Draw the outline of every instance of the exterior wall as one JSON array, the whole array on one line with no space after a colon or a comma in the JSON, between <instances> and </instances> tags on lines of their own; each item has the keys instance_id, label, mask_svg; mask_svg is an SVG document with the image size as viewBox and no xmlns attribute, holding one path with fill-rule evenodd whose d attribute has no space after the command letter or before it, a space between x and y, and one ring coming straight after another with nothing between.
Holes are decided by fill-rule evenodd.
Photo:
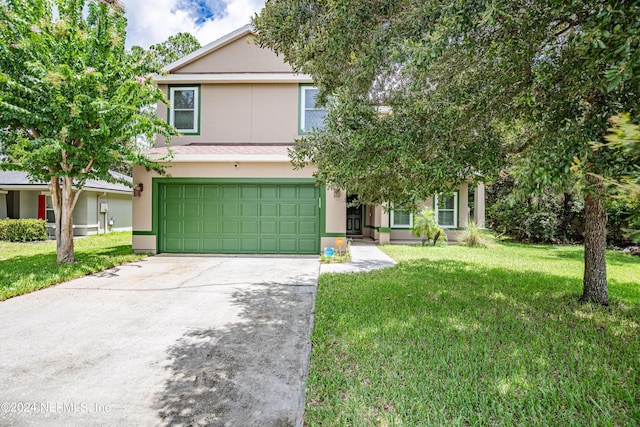
<instances>
[{"instance_id":1,"label":"exterior wall","mask_svg":"<svg viewBox=\"0 0 640 427\"><path fill-rule=\"evenodd\" d=\"M113 219L113 224L107 227L109 231L132 231L132 197L129 195L111 193L107 195L107 202L109 205L108 220Z\"/></svg>"},{"instance_id":2,"label":"exterior wall","mask_svg":"<svg viewBox=\"0 0 640 427\"><path fill-rule=\"evenodd\" d=\"M298 136L298 104L299 88L298 84L202 84L200 88L200 134L172 138L171 145L183 145L193 143L293 143ZM158 117L168 118L167 106L159 102L158 107ZM162 146L166 141L159 137L156 146ZM160 85L166 96L168 92L168 85Z\"/></svg>"},{"instance_id":3,"label":"exterior wall","mask_svg":"<svg viewBox=\"0 0 640 427\"><path fill-rule=\"evenodd\" d=\"M268 49L263 49L259 47L254 43L255 37L251 35L234 41L214 51L210 54L180 68L172 72L176 74L221 73L245 73L249 72L278 73L284 72L291 73L292 69L283 59Z\"/></svg>"},{"instance_id":4,"label":"exterior wall","mask_svg":"<svg viewBox=\"0 0 640 427\"><path fill-rule=\"evenodd\" d=\"M41 193L41 191L35 190L19 190L19 218L38 218L38 197Z\"/></svg>"},{"instance_id":5,"label":"exterior wall","mask_svg":"<svg viewBox=\"0 0 640 427\"><path fill-rule=\"evenodd\" d=\"M454 229L444 229L447 236L448 241L453 242L458 241L461 235L460 231L468 226L469 217L468 190L468 184L464 183L458 189L458 227ZM390 236L391 241L404 242L420 242L420 239L411 235L409 229L399 228L392 228ZM433 209L433 198L430 198L419 204L419 208L428 207Z\"/></svg>"}]
</instances>

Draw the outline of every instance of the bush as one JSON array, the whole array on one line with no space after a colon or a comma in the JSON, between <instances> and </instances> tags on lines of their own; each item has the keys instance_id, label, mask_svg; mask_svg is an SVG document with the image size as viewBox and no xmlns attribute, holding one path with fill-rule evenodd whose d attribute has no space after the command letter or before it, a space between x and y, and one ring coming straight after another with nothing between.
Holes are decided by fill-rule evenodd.
<instances>
[{"instance_id":1,"label":"bush","mask_svg":"<svg viewBox=\"0 0 640 427\"><path fill-rule=\"evenodd\" d=\"M480 231L474 220L470 220L467 227L462 234L462 239L465 244L470 247L482 246L486 246L481 238Z\"/></svg>"},{"instance_id":2,"label":"bush","mask_svg":"<svg viewBox=\"0 0 640 427\"><path fill-rule=\"evenodd\" d=\"M47 224L45 220L33 219L2 219L0 222L0 240L16 242L40 241L48 239Z\"/></svg>"},{"instance_id":3,"label":"bush","mask_svg":"<svg viewBox=\"0 0 640 427\"><path fill-rule=\"evenodd\" d=\"M422 211L414 216L414 221L410 231L411 234L416 237L421 238L422 246L424 246L430 242L434 245L439 241L446 241L447 237L444 231L438 226L434 211L426 206Z\"/></svg>"}]
</instances>

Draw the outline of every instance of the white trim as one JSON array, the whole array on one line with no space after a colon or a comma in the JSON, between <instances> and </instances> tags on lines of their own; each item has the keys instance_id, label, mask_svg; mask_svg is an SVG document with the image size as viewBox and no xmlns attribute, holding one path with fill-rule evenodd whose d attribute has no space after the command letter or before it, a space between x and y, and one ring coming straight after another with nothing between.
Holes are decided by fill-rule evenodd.
<instances>
[{"instance_id":1,"label":"white trim","mask_svg":"<svg viewBox=\"0 0 640 427\"><path fill-rule=\"evenodd\" d=\"M50 194L48 186L40 184L33 184L32 186L26 185L2 185L2 188L11 191L16 191L20 190L29 191L40 191L44 195ZM105 189L85 186L82 190L84 192L104 192L116 194L125 194L123 195L131 194L132 189L125 190L121 190ZM73 190L78 190L75 186Z\"/></svg>"},{"instance_id":2,"label":"white trim","mask_svg":"<svg viewBox=\"0 0 640 427\"><path fill-rule=\"evenodd\" d=\"M234 83L310 83L313 81L311 76L305 74L285 73L228 73L210 74L181 74L157 75L153 77L155 83L160 84L184 84L207 83L231 84Z\"/></svg>"},{"instance_id":3,"label":"white trim","mask_svg":"<svg viewBox=\"0 0 640 427\"><path fill-rule=\"evenodd\" d=\"M441 228L445 229L449 229L458 228L458 214L459 216L458 207L458 193L457 191L452 194L453 200L453 215L454 225L443 225L439 224L438 196L436 194L434 197L434 209L436 221ZM447 212L452 211L449 209L442 210Z\"/></svg>"},{"instance_id":4,"label":"white trim","mask_svg":"<svg viewBox=\"0 0 640 427\"><path fill-rule=\"evenodd\" d=\"M175 91L187 91L191 90L194 94L193 101L194 102L193 111L194 116L193 121L193 128L186 129L182 128L176 128L179 132L184 133L198 133L199 129L199 117L200 113L199 108L199 86L177 86L173 87L169 87L169 98L171 102L171 106L169 110L169 124L175 127L175 114L176 108L172 105L175 98ZM189 110L177 110L180 111L191 111Z\"/></svg>"},{"instance_id":5,"label":"white trim","mask_svg":"<svg viewBox=\"0 0 640 427\"><path fill-rule=\"evenodd\" d=\"M391 212L391 222L390 220L391 227L389 228L403 228L408 229L412 228L413 224L413 213L409 213L409 224L395 224L395 212L393 209Z\"/></svg>"},{"instance_id":6,"label":"white trim","mask_svg":"<svg viewBox=\"0 0 640 427\"><path fill-rule=\"evenodd\" d=\"M242 27L237 29L232 32L227 34L197 50L182 58L174 62L167 65L164 69L169 72L173 71L206 55L213 51L218 49L230 43L243 36L251 34L255 34L252 24L247 24Z\"/></svg>"}]
</instances>

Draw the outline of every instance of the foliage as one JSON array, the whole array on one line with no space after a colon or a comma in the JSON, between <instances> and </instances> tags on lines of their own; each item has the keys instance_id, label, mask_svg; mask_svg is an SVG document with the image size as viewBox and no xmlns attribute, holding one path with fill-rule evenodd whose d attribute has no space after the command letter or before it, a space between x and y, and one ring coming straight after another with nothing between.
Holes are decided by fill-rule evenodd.
<instances>
[{"instance_id":1,"label":"foliage","mask_svg":"<svg viewBox=\"0 0 640 427\"><path fill-rule=\"evenodd\" d=\"M47 224L45 220L33 219L0 219L0 240L14 242L26 242L47 240L48 236L47 229Z\"/></svg>"},{"instance_id":2,"label":"foliage","mask_svg":"<svg viewBox=\"0 0 640 427\"><path fill-rule=\"evenodd\" d=\"M435 213L432 209L425 207L418 214L414 215L413 223L410 232L412 235L421 239L422 247L431 242L434 246L439 241L447 241L447 234L438 225Z\"/></svg>"},{"instance_id":3,"label":"foliage","mask_svg":"<svg viewBox=\"0 0 640 427\"><path fill-rule=\"evenodd\" d=\"M171 36L163 42L151 46L146 50L138 46L134 46L131 50L131 54L138 67L138 74L143 75L150 73L162 73L165 66L176 61L201 48L201 46L197 39L191 34L187 32L182 32Z\"/></svg>"},{"instance_id":4,"label":"foliage","mask_svg":"<svg viewBox=\"0 0 640 427\"><path fill-rule=\"evenodd\" d=\"M462 240L468 247L486 246L483 240L479 229L474 220L470 220L466 229L462 233Z\"/></svg>"},{"instance_id":5,"label":"foliage","mask_svg":"<svg viewBox=\"0 0 640 427\"><path fill-rule=\"evenodd\" d=\"M640 351L640 258L608 251L613 305L605 310L594 304L580 305L576 300L581 291L582 247L572 246L525 245L497 243L492 249L445 245L429 248L395 245L381 247L400 264L387 269L351 275L322 274L317 293L309 377L307 383L305 424L311 426L338 425L405 425L409 426L452 425L529 426L570 425L634 425L640 417L640 390L637 386L638 355Z\"/></svg>"},{"instance_id":6,"label":"foliage","mask_svg":"<svg viewBox=\"0 0 640 427\"><path fill-rule=\"evenodd\" d=\"M408 204L473 177L492 178L507 164L516 164L521 171L521 185L532 191L550 187L562 194L580 182L585 200L585 256L585 298L606 304L606 269L604 249L606 216L601 203L608 196L598 176L617 176L634 165L609 149L590 150L589 141L602 142L608 126L607 119L617 113L640 111L640 22L637 18L639 1L528 1L486 0L417 2L406 0L393 2L343 1L334 2L284 0L269 2L254 20L260 44L282 55L297 70L311 75L320 90L320 101L331 99L325 132L303 139L292 155L296 166L311 162L318 166L318 179L358 194L365 203L393 202L398 205ZM389 106L391 114L378 114L374 106ZM581 163L580 173L571 173L576 159Z\"/></svg>"},{"instance_id":7,"label":"foliage","mask_svg":"<svg viewBox=\"0 0 640 427\"><path fill-rule=\"evenodd\" d=\"M121 264L138 260L148 256L144 254L134 254L131 247L131 232L118 232L99 235L88 236L77 240L76 246L77 252L77 261L72 264L55 264L56 254L56 247L55 242L12 243L6 242L0 242L0 301L69 280L104 270Z\"/></svg>"},{"instance_id":8,"label":"foliage","mask_svg":"<svg viewBox=\"0 0 640 427\"><path fill-rule=\"evenodd\" d=\"M631 168L616 176L609 176L605 177L614 188L618 197L623 200L632 211L628 219L631 228L625 230L630 238L637 242L640 241L640 127L637 119L633 120L629 114L622 114L609 119L612 125L605 137L606 143L595 143L591 145L595 151L603 147L608 147L623 157L630 158L633 163Z\"/></svg>"},{"instance_id":9,"label":"foliage","mask_svg":"<svg viewBox=\"0 0 640 427\"><path fill-rule=\"evenodd\" d=\"M50 183L56 221L56 239L58 243L58 262L73 262L72 211L88 178L113 182L115 178L108 172L111 165L129 162L162 172L161 166L145 157L136 144L136 136L142 134L151 140L156 133L169 137L176 132L164 120L140 113L144 106L164 101L163 93L151 83L150 77L136 76L133 64L124 49L126 18L118 1L80 0L62 0L55 2L48 0L21 1L9 0L0 3L0 9L3 19L0 23L0 120L1 168L27 171L33 181Z\"/></svg>"},{"instance_id":10,"label":"foliage","mask_svg":"<svg viewBox=\"0 0 640 427\"><path fill-rule=\"evenodd\" d=\"M582 242L584 229L584 200L577 188L558 195L551 189L541 188L538 195L522 192L519 182L513 175L506 174L487 187L487 204L486 213L488 227L502 234L506 234L520 241L543 243L557 243ZM630 224L628 218L633 211L626 202L611 198L605 206L608 215L607 234L607 242L611 245L621 246L629 243L623 231Z\"/></svg>"}]
</instances>

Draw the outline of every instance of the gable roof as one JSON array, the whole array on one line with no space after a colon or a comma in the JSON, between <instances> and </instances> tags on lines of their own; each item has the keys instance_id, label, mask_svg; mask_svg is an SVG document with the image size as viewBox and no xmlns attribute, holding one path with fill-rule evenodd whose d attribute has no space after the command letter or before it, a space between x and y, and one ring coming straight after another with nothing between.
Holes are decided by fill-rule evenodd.
<instances>
[{"instance_id":1,"label":"gable roof","mask_svg":"<svg viewBox=\"0 0 640 427\"><path fill-rule=\"evenodd\" d=\"M164 67L165 70L170 73L192 62L194 62L200 58L207 55L212 52L219 49L232 42L241 38L255 33L252 24L248 24L212 42L184 57Z\"/></svg>"},{"instance_id":2,"label":"gable roof","mask_svg":"<svg viewBox=\"0 0 640 427\"><path fill-rule=\"evenodd\" d=\"M276 60L281 66L274 66L275 62L270 64L264 69L251 69L257 64L264 64L265 56L255 57L256 50L243 53L258 61L249 66L243 66L238 63L234 63L232 58L227 56L232 45L238 46L238 42L245 38L256 35L254 28L251 24L247 24L180 59L164 67L166 74L155 74L152 79L158 84L188 84L211 83L312 83L312 79L310 75L294 73L289 64L280 59ZM276 54L267 49L263 49L276 59ZM228 64L232 65L228 70L220 64ZM207 62L214 58L218 58L217 62ZM255 45L255 49L261 52L262 48ZM209 56L218 55L218 51L220 56Z\"/></svg>"},{"instance_id":3,"label":"gable roof","mask_svg":"<svg viewBox=\"0 0 640 427\"><path fill-rule=\"evenodd\" d=\"M0 188L13 188L18 187L22 188L29 187L35 189L48 189L48 183L34 182L30 182L28 172L20 171L4 171L0 170ZM84 188L88 190L106 191L110 192L131 193L131 187L120 183L115 183L99 180L89 179L86 183ZM124 180L132 184L132 178L114 171L109 172L114 178Z\"/></svg>"}]
</instances>

